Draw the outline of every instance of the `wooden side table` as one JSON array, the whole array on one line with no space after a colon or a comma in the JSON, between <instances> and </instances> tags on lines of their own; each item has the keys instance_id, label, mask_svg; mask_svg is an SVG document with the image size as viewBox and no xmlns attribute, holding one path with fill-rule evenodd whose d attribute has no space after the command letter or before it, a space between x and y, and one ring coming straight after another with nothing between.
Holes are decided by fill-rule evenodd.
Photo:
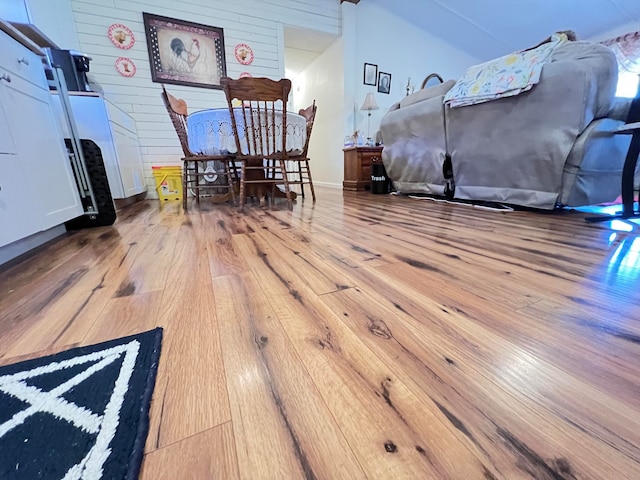
<instances>
[{"instance_id":1,"label":"wooden side table","mask_svg":"<svg viewBox=\"0 0 640 480\"><path fill-rule=\"evenodd\" d=\"M377 161L381 161L381 154L384 147L358 146L343 148L344 156L344 173L343 190L358 191L366 190L370 189L371 183L371 163Z\"/></svg>"}]
</instances>

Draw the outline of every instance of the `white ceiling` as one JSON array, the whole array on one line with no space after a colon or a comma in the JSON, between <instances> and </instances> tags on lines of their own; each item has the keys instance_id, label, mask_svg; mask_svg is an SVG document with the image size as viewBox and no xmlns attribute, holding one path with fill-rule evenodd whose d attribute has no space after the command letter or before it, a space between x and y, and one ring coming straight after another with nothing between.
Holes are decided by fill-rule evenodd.
<instances>
[{"instance_id":1,"label":"white ceiling","mask_svg":"<svg viewBox=\"0 0 640 480\"><path fill-rule=\"evenodd\" d=\"M534 45L555 31L562 30L574 30L579 38L589 38L617 27L634 22L640 23L640 0L363 0L368 3L384 8L471 55L483 60L492 58ZM385 26L378 26L382 34Z\"/></svg>"},{"instance_id":2,"label":"white ceiling","mask_svg":"<svg viewBox=\"0 0 640 480\"><path fill-rule=\"evenodd\" d=\"M287 76L293 76L305 69L308 65L331 45L339 36L324 32L306 29L299 29L285 26L284 31L285 57L285 69L288 71Z\"/></svg>"},{"instance_id":3,"label":"white ceiling","mask_svg":"<svg viewBox=\"0 0 640 480\"><path fill-rule=\"evenodd\" d=\"M620 26L636 22L640 29L640 0L363 0L362 6L365 2L385 9L467 53L481 60L487 60L536 44L557 30L574 30L579 38L590 38ZM319 31L284 27L285 59L287 74L294 76L305 68L336 40L337 36ZM384 34L384 25L379 25L380 34Z\"/></svg>"}]
</instances>

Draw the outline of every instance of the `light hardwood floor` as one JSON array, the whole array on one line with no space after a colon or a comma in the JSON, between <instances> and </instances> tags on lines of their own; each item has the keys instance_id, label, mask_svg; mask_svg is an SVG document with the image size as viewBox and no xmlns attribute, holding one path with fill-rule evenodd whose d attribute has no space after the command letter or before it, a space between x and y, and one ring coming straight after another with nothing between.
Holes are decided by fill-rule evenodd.
<instances>
[{"instance_id":1,"label":"light hardwood floor","mask_svg":"<svg viewBox=\"0 0 640 480\"><path fill-rule=\"evenodd\" d=\"M391 196L320 189L318 203L299 200L291 213L282 201L274 211L249 205L243 215L229 205L193 205L185 215L179 205L145 201L122 210L115 226L72 233L0 273L0 365L163 326L165 333L142 472L142 479L450 479L640 479L640 240L632 233L613 233L603 225L586 225L583 213L497 212Z\"/></svg>"}]
</instances>

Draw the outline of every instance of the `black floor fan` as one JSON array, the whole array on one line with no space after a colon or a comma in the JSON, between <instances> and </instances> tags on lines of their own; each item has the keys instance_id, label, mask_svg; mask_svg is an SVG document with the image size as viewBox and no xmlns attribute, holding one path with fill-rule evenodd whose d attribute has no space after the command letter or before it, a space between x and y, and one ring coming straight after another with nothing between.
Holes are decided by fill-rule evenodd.
<instances>
[{"instance_id":1,"label":"black floor fan","mask_svg":"<svg viewBox=\"0 0 640 480\"><path fill-rule=\"evenodd\" d=\"M640 218L640 212L636 211L634 207L634 180L636 167L640 153L640 125L629 125L640 122L640 83L635 97L632 101L627 117L626 122L616 133L621 134L631 134L632 137L623 168L621 186L622 203L623 207L622 211L613 215L606 215L590 217L586 217L585 220L592 223L609 221L616 219L628 219L637 217Z\"/></svg>"}]
</instances>

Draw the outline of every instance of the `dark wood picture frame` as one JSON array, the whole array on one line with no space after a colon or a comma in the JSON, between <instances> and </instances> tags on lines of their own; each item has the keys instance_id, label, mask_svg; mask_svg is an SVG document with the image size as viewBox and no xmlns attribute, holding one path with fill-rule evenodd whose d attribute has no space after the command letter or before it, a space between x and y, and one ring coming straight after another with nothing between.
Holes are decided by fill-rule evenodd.
<instances>
[{"instance_id":1,"label":"dark wood picture frame","mask_svg":"<svg viewBox=\"0 0 640 480\"><path fill-rule=\"evenodd\" d=\"M363 83L366 85L376 86L378 77L378 66L374 64L364 63Z\"/></svg>"},{"instance_id":2,"label":"dark wood picture frame","mask_svg":"<svg viewBox=\"0 0 640 480\"><path fill-rule=\"evenodd\" d=\"M183 85L204 88L221 89L220 79L226 75L226 63L223 28L205 25L143 12L143 16L152 81L157 83Z\"/></svg>"},{"instance_id":3,"label":"dark wood picture frame","mask_svg":"<svg viewBox=\"0 0 640 480\"><path fill-rule=\"evenodd\" d=\"M378 86L377 90L379 93L390 94L391 84L391 73L379 72L378 75Z\"/></svg>"}]
</instances>

